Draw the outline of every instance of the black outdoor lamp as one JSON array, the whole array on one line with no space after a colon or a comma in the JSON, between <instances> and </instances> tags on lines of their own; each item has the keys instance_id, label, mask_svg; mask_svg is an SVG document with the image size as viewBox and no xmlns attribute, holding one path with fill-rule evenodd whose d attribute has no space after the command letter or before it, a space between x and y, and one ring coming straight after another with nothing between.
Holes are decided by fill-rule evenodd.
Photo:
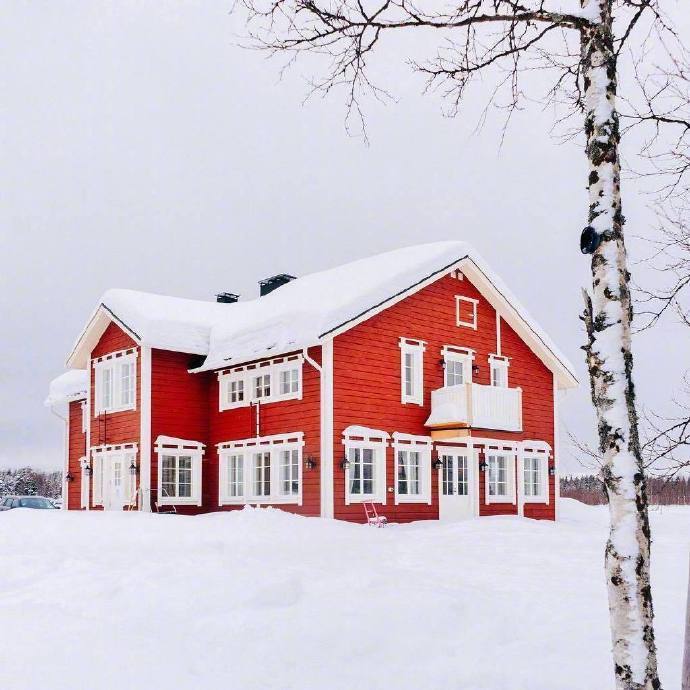
<instances>
[{"instance_id":1,"label":"black outdoor lamp","mask_svg":"<svg viewBox=\"0 0 690 690\"><path fill-rule=\"evenodd\" d=\"M138 473L138 469L134 461L133 460L131 464L129 467L129 475L134 476Z\"/></svg>"},{"instance_id":2,"label":"black outdoor lamp","mask_svg":"<svg viewBox=\"0 0 690 690\"><path fill-rule=\"evenodd\" d=\"M310 456L305 460L304 465L307 470L312 470L316 468L317 464L316 459L312 456Z\"/></svg>"},{"instance_id":3,"label":"black outdoor lamp","mask_svg":"<svg viewBox=\"0 0 690 690\"><path fill-rule=\"evenodd\" d=\"M93 472L90 464L88 464L84 467L84 471L86 475L86 476L91 477Z\"/></svg>"},{"instance_id":4,"label":"black outdoor lamp","mask_svg":"<svg viewBox=\"0 0 690 690\"><path fill-rule=\"evenodd\" d=\"M549 476L555 476L556 470L555 465L551 465L548 470Z\"/></svg>"},{"instance_id":5,"label":"black outdoor lamp","mask_svg":"<svg viewBox=\"0 0 690 690\"><path fill-rule=\"evenodd\" d=\"M74 481L74 477L71 472L68 472L66 476L65 475L65 479L67 482L71 482Z\"/></svg>"},{"instance_id":6,"label":"black outdoor lamp","mask_svg":"<svg viewBox=\"0 0 690 690\"><path fill-rule=\"evenodd\" d=\"M344 470L345 469L346 469L350 466L350 462L346 456L344 456L340 463L340 468Z\"/></svg>"},{"instance_id":7,"label":"black outdoor lamp","mask_svg":"<svg viewBox=\"0 0 690 690\"><path fill-rule=\"evenodd\" d=\"M438 458L433 462L433 468L437 470L441 469L441 468L443 465L442 459Z\"/></svg>"},{"instance_id":8,"label":"black outdoor lamp","mask_svg":"<svg viewBox=\"0 0 690 690\"><path fill-rule=\"evenodd\" d=\"M483 460L479 462L479 470L483 472L486 471L487 467L487 463Z\"/></svg>"}]
</instances>

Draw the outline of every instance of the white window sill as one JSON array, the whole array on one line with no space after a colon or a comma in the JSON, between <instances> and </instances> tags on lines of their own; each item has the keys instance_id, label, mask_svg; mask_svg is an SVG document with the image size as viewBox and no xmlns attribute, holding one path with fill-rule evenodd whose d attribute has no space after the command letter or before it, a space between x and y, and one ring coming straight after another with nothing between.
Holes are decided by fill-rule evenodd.
<instances>
[{"instance_id":1,"label":"white window sill","mask_svg":"<svg viewBox=\"0 0 690 690\"><path fill-rule=\"evenodd\" d=\"M347 497L347 502L351 504L354 503L359 503L370 502L385 505L386 503L385 497L383 497L376 495L360 495L358 494Z\"/></svg>"},{"instance_id":2,"label":"white window sill","mask_svg":"<svg viewBox=\"0 0 690 690\"><path fill-rule=\"evenodd\" d=\"M293 400L302 400L302 393L300 392L287 395L277 396L269 396L265 398L257 398L235 403L227 403L219 407L219 411L224 411L241 408L245 408L249 407L253 404L260 403L262 406L265 405Z\"/></svg>"},{"instance_id":3,"label":"white window sill","mask_svg":"<svg viewBox=\"0 0 690 690\"><path fill-rule=\"evenodd\" d=\"M247 498L235 498L221 499L219 502L219 506L230 505L302 505L302 501L301 497L272 497L253 498L249 497Z\"/></svg>"},{"instance_id":4,"label":"white window sill","mask_svg":"<svg viewBox=\"0 0 690 690\"><path fill-rule=\"evenodd\" d=\"M101 409L95 412L95 417L99 417L104 414L111 414L125 411L136 410L136 405L128 405L128 406L112 408L105 409Z\"/></svg>"},{"instance_id":5,"label":"white window sill","mask_svg":"<svg viewBox=\"0 0 690 690\"><path fill-rule=\"evenodd\" d=\"M202 506L202 501L197 498L175 498L167 497L165 498L159 498L157 501L158 505L187 505Z\"/></svg>"}]
</instances>

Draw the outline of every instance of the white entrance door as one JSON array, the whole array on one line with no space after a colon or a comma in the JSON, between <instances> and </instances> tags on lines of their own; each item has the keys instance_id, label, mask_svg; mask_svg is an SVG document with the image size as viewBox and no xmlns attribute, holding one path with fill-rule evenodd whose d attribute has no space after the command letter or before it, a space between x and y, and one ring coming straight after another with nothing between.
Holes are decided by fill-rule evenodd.
<instances>
[{"instance_id":1,"label":"white entrance door","mask_svg":"<svg viewBox=\"0 0 690 690\"><path fill-rule=\"evenodd\" d=\"M103 497L105 510L122 510L128 499L126 492L128 484L128 469L123 455L114 455L104 458Z\"/></svg>"},{"instance_id":2,"label":"white entrance door","mask_svg":"<svg viewBox=\"0 0 690 690\"><path fill-rule=\"evenodd\" d=\"M441 520L456 521L475 517L476 481L474 464L472 454L465 451L454 452L444 451L439 454L442 464L440 475L439 498L439 514Z\"/></svg>"}]
</instances>

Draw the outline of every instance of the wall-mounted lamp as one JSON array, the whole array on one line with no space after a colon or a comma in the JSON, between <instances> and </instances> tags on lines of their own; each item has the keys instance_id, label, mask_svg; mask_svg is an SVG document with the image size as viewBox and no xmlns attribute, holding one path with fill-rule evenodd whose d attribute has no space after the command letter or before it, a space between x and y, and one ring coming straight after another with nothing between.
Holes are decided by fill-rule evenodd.
<instances>
[{"instance_id":1,"label":"wall-mounted lamp","mask_svg":"<svg viewBox=\"0 0 690 690\"><path fill-rule=\"evenodd\" d=\"M84 467L84 471L86 475L86 476L91 477L93 472L91 467L90 464L88 464Z\"/></svg>"},{"instance_id":2,"label":"wall-mounted lamp","mask_svg":"<svg viewBox=\"0 0 690 690\"><path fill-rule=\"evenodd\" d=\"M487 467L487 463L483 460L479 462L479 470L483 472L486 471Z\"/></svg>"},{"instance_id":3,"label":"wall-mounted lamp","mask_svg":"<svg viewBox=\"0 0 690 690\"><path fill-rule=\"evenodd\" d=\"M65 475L65 479L67 482L71 482L74 481L74 477L71 472L68 472L66 476Z\"/></svg>"},{"instance_id":4,"label":"wall-mounted lamp","mask_svg":"<svg viewBox=\"0 0 690 690\"><path fill-rule=\"evenodd\" d=\"M138 474L138 468L133 460L131 464L129 467L129 475L134 476Z\"/></svg>"},{"instance_id":5,"label":"wall-mounted lamp","mask_svg":"<svg viewBox=\"0 0 690 690\"><path fill-rule=\"evenodd\" d=\"M346 456L341 460L340 464L340 468L344 470L345 469L346 469L350 466L350 462Z\"/></svg>"},{"instance_id":6,"label":"wall-mounted lamp","mask_svg":"<svg viewBox=\"0 0 690 690\"><path fill-rule=\"evenodd\" d=\"M480 370L480 368L478 364L473 364L472 367L472 372L475 376L479 374Z\"/></svg>"},{"instance_id":7,"label":"wall-mounted lamp","mask_svg":"<svg viewBox=\"0 0 690 690\"><path fill-rule=\"evenodd\" d=\"M433 468L437 470L441 469L441 468L443 465L442 459L438 458L433 462Z\"/></svg>"},{"instance_id":8,"label":"wall-mounted lamp","mask_svg":"<svg viewBox=\"0 0 690 690\"><path fill-rule=\"evenodd\" d=\"M548 473L549 471L549 476L555 476L556 472L555 465L551 465L549 468Z\"/></svg>"},{"instance_id":9,"label":"wall-mounted lamp","mask_svg":"<svg viewBox=\"0 0 690 690\"><path fill-rule=\"evenodd\" d=\"M313 456L310 456L304 461L304 465L307 470L312 470L316 468L317 464L316 460Z\"/></svg>"},{"instance_id":10,"label":"wall-mounted lamp","mask_svg":"<svg viewBox=\"0 0 690 690\"><path fill-rule=\"evenodd\" d=\"M446 362L445 358L443 358L439 360L440 367L441 366L444 370L446 367Z\"/></svg>"}]
</instances>

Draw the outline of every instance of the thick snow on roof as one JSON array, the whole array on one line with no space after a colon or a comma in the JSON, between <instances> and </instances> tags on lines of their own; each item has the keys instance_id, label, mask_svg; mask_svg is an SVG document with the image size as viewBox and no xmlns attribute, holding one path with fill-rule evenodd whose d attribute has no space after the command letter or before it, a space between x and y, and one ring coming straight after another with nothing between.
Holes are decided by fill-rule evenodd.
<instances>
[{"instance_id":1,"label":"thick snow on roof","mask_svg":"<svg viewBox=\"0 0 690 690\"><path fill-rule=\"evenodd\" d=\"M140 342L162 349L204 355L208 353L210 331L214 323L229 316L229 308L234 305L173 297L122 289L110 289L103 295L101 302Z\"/></svg>"},{"instance_id":2,"label":"thick snow on roof","mask_svg":"<svg viewBox=\"0 0 690 690\"><path fill-rule=\"evenodd\" d=\"M463 242L442 242L404 248L366 258L299 278L252 302L238 303L239 309L233 310L231 319L218 324L212 331L210 352L203 369L216 368L230 363L316 344L321 336L437 272L441 271L474 251Z\"/></svg>"},{"instance_id":3,"label":"thick snow on roof","mask_svg":"<svg viewBox=\"0 0 690 690\"><path fill-rule=\"evenodd\" d=\"M49 384L49 393L45 403L46 406L52 406L79 399L86 398L88 383L88 372L85 370L69 370L56 378Z\"/></svg>"},{"instance_id":4,"label":"thick snow on roof","mask_svg":"<svg viewBox=\"0 0 690 690\"><path fill-rule=\"evenodd\" d=\"M536 338L555 356L574 379L572 366L472 247L464 242L440 242L408 247L366 258L296 279L257 299L228 304L185 299L119 289L106 291L101 301L102 305L142 343L158 348L208 356L198 371L217 369L252 360L296 350L319 343L322 337L433 276L438 275L464 259L471 261L505 299Z\"/></svg>"}]
</instances>

